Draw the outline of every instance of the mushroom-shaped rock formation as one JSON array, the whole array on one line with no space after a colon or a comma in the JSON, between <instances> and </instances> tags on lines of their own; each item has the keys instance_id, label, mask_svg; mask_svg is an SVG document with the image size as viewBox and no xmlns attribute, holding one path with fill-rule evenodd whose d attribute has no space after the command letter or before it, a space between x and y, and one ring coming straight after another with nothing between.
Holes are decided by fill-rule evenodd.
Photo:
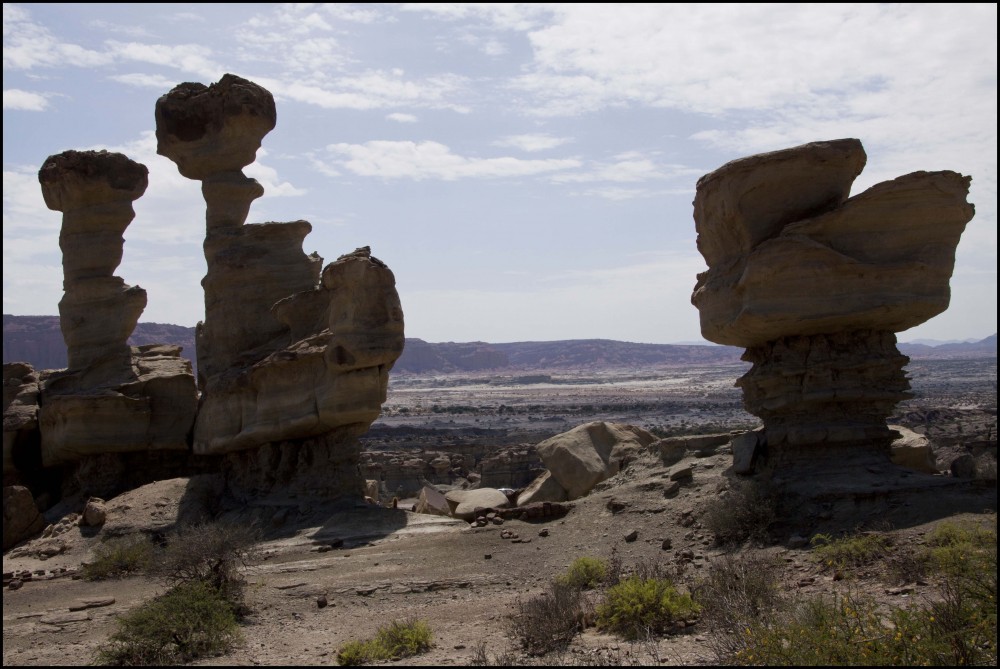
<instances>
[{"instance_id":1,"label":"mushroom-shaped rock formation","mask_svg":"<svg viewBox=\"0 0 1000 669\"><path fill-rule=\"evenodd\" d=\"M41 374L38 419L41 441L41 464L47 467L77 462L89 456L113 453L187 449L198 397L190 362L180 358L180 347L161 345L130 347L127 342L147 301L145 290L130 286L113 274L123 257L123 233L134 217L132 202L143 194L147 185L147 168L116 152L68 151L48 158L38 173L45 203L52 209L64 212L59 243L63 252L64 296L59 305L61 327L68 349L68 370ZM10 408L5 401L5 443L7 438L7 412Z\"/></svg>"},{"instance_id":2,"label":"mushroom-shaped rock formation","mask_svg":"<svg viewBox=\"0 0 1000 669\"><path fill-rule=\"evenodd\" d=\"M158 152L174 161L182 175L202 181L207 208L205 250L208 269L204 282L206 315L197 332L199 383L203 394L192 441L195 454L226 455L230 482L242 492L265 492L277 484L318 494L360 493L362 481L357 468L360 452L356 439L378 416L386 396L388 373L403 348L403 318L392 272L365 247L342 257L324 268L322 258L302 251L303 238L312 230L308 222L245 224L251 202L264 193L260 184L244 175L241 169L252 162L264 136L277 122L272 94L253 82L228 74L213 85L180 84L156 102Z\"/></svg>"},{"instance_id":3,"label":"mushroom-shaped rock formation","mask_svg":"<svg viewBox=\"0 0 1000 669\"><path fill-rule=\"evenodd\" d=\"M947 309L956 246L975 209L966 200L971 178L949 171L913 173L879 184L849 199L851 185L866 163L866 154L857 138L814 143L733 161L698 180L694 209L699 249L710 268L699 276L691 301L699 309L703 336L716 343L746 347L744 358L754 365L737 383L743 390L746 409L764 420L768 457L772 464L840 446L886 454L895 435L885 424L896 403L911 396L903 368L909 359L898 352L894 333L911 328Z\"/></svg>"}]
</instances>

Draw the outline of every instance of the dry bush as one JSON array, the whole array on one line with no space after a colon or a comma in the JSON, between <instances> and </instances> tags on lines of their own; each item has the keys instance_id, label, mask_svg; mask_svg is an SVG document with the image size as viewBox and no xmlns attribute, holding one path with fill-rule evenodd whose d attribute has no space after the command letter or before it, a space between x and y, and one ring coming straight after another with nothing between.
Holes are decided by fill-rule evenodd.
<instances>
[{"instance_id":1,"label":"dry bush","mask_svg":"<svg viewBox=\"0 0 1000 669\"><path fill-rule=\"evenodd\" d=\"M702 606L702 619L714 632L709 638L709 645L720 663L728 663L745 645L745 630L759 620L771 617L786 606L779 584L780 566L776 559L755 553L723 557L713 561L707 577L698 583L694 591L695 600Z\"/></svg>"},{"instance_id":2,"label":"dry bush","mask_svg":"<svg viewBox=\"0 0 1000 669\"><path fill-rule=\"evenodd\" d=\"M183 526L172 536L168 537L166 546L156 566L156 572L169 583L174 584L196 581L203 581L212 585L237 606L242 603L243 578L240 570L261 560L261 552L257 545L260 539L260 533L256 527L223 523L206 523Z\"/></svg>"},{"instance_id":3,"label":"dry bush","mask_svg":"<svg viewBox=\"0 0 1000 669\"><path fill-rule=\"evenodd\" d=\"M550 652L564 649L592 616L589 602L578 588L554 582L547 591L525 600L519 600L516 605L516 611L508 618L507 625L511 636L518 639L523 649L530 655L543 655Z\"/></svg>"},{"instance_id":4,"label":"dry bush","mask_svg":"<svg viewBox=\"0 0 1000 669\"><path fill-rule=\"evenodd\" d=\"M768 485L751 480L735 479L731 481L729 490L707 504L702 520L705 525L715 536L716 544L738 544L748 540L762 545L769 540L769 530L777 515L777 495Z\"/></svg>"}]
</instances>

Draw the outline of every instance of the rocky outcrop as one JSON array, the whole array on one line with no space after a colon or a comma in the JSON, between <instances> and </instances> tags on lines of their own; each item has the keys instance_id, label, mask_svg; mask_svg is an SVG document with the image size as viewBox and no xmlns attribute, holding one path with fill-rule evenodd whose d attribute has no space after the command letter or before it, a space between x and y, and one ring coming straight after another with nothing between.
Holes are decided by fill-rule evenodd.
<instances>
[{"instance_id":1,"label":"rocky outcrop","mask_svg":"<svg viewBox=\"0 0 1000 669\"><path fill-rule=\"evenodd\" d=\"M45 520L41 515L29 490L21 486L4 486L3 491L3 550L7 551L12 546L41 532L46 526Z\"/></svg>"},{"instance_id":2,"label":"rocky outcrop","mask_svg":"<svg viewBox=\"0 0 1000 669\"><path fill-rule=\"evenodd\" d=\"M817 445L863 447L887 454L894 435L884 421L898 402L909 397L909 384L902 369L908 360L897 351L895 333L915 326L947 309L956 244L975 210L966 200L971 179L953 172L915 172L878 185L848 199L851 184L864 166L867 158L858 139L815 143L734 161L699 179L694 206L699 248L710 269L699 275L692 300L700 313L703 336L717 343L746 347L744 359L755 365L739 382L747 410L764 419L768 457L774 461Z\"/></svg>"},{"instance_id":3,"label":"rocky outcrop","mask_svg":"<svg viewBox=\"0 0 1000 669\"><path fill-rule=\"evenodd\" d=\"M541 442L535 448L555 482L566 491L566 499L573 500L585 495L598 483L618 473L622 465L656 440L655 436L640 428L628 425L597 421L585 424Z\"/></svg>"},{"instance_id":4,"label":"rocky outcrop","mask_svg":"<svg viewBox=\"0 0 1000 669\"><path fill-rule=\"evenodd\" d=\"M253 161L262 139L277 123L272 94L254 83L227 73L217 84L182 83L156 101L158 152L174 161L183 176L201 181L207 208L204 250L208 268L205 279L205 319L197 328L199 383L203 393L192 440L195 454L225 455L233 476L263 493L274 477L260 467L301 472L300 487L329 492L340 475L328 473L328 485L314 479L315 462L350 473L352 483L340 491L360 493L363 482L357 472L360 449L356 440L378 416L386 395L389 371L403 349L403 318L392 272L364 247L324 267L322 257L302 251L302 241L311 229L309 222L244 224L252 201L264 193L259 183L243 174L242 169Z\"/></svg>"},{"instance_id":5,"label":"rocky outcrop","mask_svg":"<svg viewBox=\"0 0 1000 669\"><path fill-rule=\"evenodd\" d=\"M144 289L129 286L112 274L122 259L124 231L135 215L131 203L145 191L148 170L120 153L68 151L48 158L38 173L46 205L64 213L60 241L63 252L64 296L60 303L60 323L68 351L68 369L41 375L38 417L42 467L78 463L86 457L114 453L172 450L186 451L198 399L190 363L180 357L180 347L164 345L130 346L127 341L147 301Z\"/></svg>"},{"instance_id":6,"label":"rocky outcrop","mask_svg":"<svg viewBox=\"0 0 1000 669\"><path fill-rule=\"evenodd\" d=\"M16 462L21 462L21 469L36 469L40 464L40 436L38 428L38 412L39 376L31 366L25 363L4 363L3 368L3 485L8 486L21 482ZM29 464L32 459L39 462Z\"/></svg>"}]
</instances>

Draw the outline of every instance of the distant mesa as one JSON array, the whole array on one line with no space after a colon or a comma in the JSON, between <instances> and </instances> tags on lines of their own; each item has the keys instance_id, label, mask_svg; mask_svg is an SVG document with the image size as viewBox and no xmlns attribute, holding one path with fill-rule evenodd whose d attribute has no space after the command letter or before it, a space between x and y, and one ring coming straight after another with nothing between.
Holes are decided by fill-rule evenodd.
<instances>
[{"instance_id":1,"label":"distant mesa","mask_svg":"<svg viewBox=\"0 0 1000 669\"><path fill-rule=\"evenodd\" d=\"M747 410L763 419L768 456L773 463L840 449L886 453L895 435L885 424L896 403L911 396L903 368L908 359L897 350L895 333L919 325L948 308L956 246L975 209L966 201L971 177L948 171L911 173L879 184L854 197L848 197L852 183L865 166L866 156L859 139L843 139L816 143L735 160L698 180L694 208L699 248L709 267L697 280L691 302L699 309L703 336L714 342L747 348L743 358L754 365L739 381Z\"/></svg>"}]
</instances>

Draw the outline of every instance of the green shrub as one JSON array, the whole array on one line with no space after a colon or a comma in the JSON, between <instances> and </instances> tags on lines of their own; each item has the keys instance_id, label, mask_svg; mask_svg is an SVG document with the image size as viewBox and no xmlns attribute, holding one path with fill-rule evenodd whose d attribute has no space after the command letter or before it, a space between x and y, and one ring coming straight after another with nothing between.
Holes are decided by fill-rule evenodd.
<instances>
[{"instance_id":1,"label":"green shrub","mask_svg":"<svg viewBox=\"0 0 1000 669\"><path fill-rule=\"evenodd\" d=\"M580 589L559 583L558 580L550 585L549 590L531 598L517 601L516 612L508 618L507 624L509 635L519 640L522 648L530 655L542 655L565 648L576 634L585 626L591 612L590 606Z\"/></svg>"},{"instance_id":2,"label":"green shrub","mask_svg":"<svg viewBox=\"0 0 1000 669\"><path fill-rule=\"evenodd\" d=\"M343 645L338 654L338 664L345 666L355 666L375 662L382 662L401 659L414 656L429 650L432 644L432 633L426 622L418 620L411 620L406 622L394 622L387 627L379 628L374 638L363 641L353 641Z\"/></svg>"},{"instance_id":3,"label":"green shrub","mask_svg":"<svg viewBox=\"0 0 1000 669\"><path fill-rule=\"evenodd\" d=\"M976 611L945 593L944 601L919 609L892 608L881 612L872 598L853 594L808 600L788 618L772 624L760 621L745 628L745 646L730 659L733 663L745 665L802 666L833 665L996 665L996 629L994 616L992 628Z\"/></svg>"},{"instance_id":4,"label":"green shrub","mask_svg":"<svg viewBox=\"0 0 1000 669\"><path fill-rule=\"evenodd\" d=\"M199 658L226 652L239 640L240 636L232 606L223 593L208 582L197 580L176 586L163 595L139 607L119 618L117 631L97 650L96 663L101 665L134 666L168 665L186 663Z\"/></svg>"},{"instance_id":5,"label":"green shrub","mask_svg":"<svg viewBox=\"0 0 1000 669\"><path fill-rule=\"evenodd\" d=\"M93 561L84 565L82 571L83 579L92 581L119 578L144 571L150 567L153 561L154 546L148 535L137 534L110 538L95 547Z\"/></svg>"},{"instance_id":6,"label":"green shrub","mask_svg":"<svg viewBox=\"0 0 1000 669\"><path fill-rule=\"evenodd\" d=\"M608 563L602 559L591 557L581 557L574 560L566 572L556 579L560 584L579 589L593 589L605 581L608 570Z\"/></svg>"},{"instance_id":7,"label":"green shrub","mask_svg":"<svg viewBox=\"0 0 1000 669\"><path fill-rule=\"evenodd\" d=\"M604 602L597 607L597 625L618 633L628 639L638 639L649 633L669 632L674 623L692 618L700 612L700 606L692 601L689 595L679 593L669 580L656 578L648 579L632 576L609 588Z\"/></svg>"},{"instance_id":8,"label":"green shrub","mask_svg":"<svg viewBox=\"0 0 1000 669\"><path fill-rule=\"evenodd\" d=\"M862 567L887 557L892 546L892 539L888 536L880 533L868 532L838 538L834 538L826 534L818 534L812 537L811 542L814 548L817 560L825 567L836 569L844 569L850 567Z\"/></svg>"}]
</instances>

